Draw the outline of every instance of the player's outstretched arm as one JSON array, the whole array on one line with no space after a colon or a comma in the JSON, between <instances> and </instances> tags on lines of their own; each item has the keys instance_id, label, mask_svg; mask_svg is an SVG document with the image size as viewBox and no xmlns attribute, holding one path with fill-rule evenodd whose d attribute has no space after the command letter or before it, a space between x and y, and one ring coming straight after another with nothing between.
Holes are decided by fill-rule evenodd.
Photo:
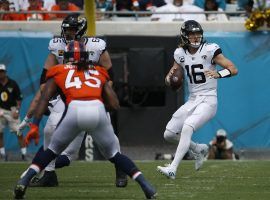
<instances>
[{"instance_id":1,"label":"player's outstretched arm","mask_svg":"<svg viewBox=\"0 0 270 200\"><path fill-rule=\"evenodd\" d=\"M41 87L45 87L43 86L41 86L39 90L36 93L32 101L31 102L26 115L19 125L19 127L17 133L18 136L22 135L22 131L26 128L25 127L29 126L29 124L31 120L31 118L32 118L41 96Z\"/></svg>"},{"instance_id":2,"label":"player's outstretched arm","mask_svg":"<svg viewBox=\"0 0 270 200\"><path fill-rule=\"evenodd\" d=\"M38 102L38 107L36 107L33 120L33 123L30 123L30 129L26 135L24 139L24 141L27 146L30 144L31 140L34 140L36 145L39 143L39 124L41 120L44 113L46 112L49 101L54 94L56 93L56 89L57 87L53 79L49 79L46 83L44 91L42 91L41 95Z\"/></svg>"},{"instance_id":3,"label":"player's outstretched arm","mask_svg":"<svg viewBox=\"0 0 270 200\"><path fill-rule=\"evenodd\" d=\"M32 101L31 102L31 103L27 112L26 117L31 118L32 118L35 110L40 99L41 95L41 89L39 89L36 93Z\"/></svg>"},{"instance_id":4,"label":"player's outstretched arm","mask_svg":"<svg viewBox=\"0 0 270 200\"><path fill-rule=\"evenodd\" d=\"M38 107L35 109L34 118L39 119L41 119L43 115L47 110L48 104L49 104L49 100L55 95L57 91L57 87L56 83L55 83L53 78L52 78L48 80L47 81L44 87L44 88L41 92L41 96L39 101L38 102Z\"/></svg>"},{"instance_id":5,"label":"player's outstretched arm","mask_svg":"<svg viewBox=\"0 0 270 200\"><path fill-rule=\"evenodd\" d=\"M214 59L214 62L219 65L225 69L227 69L231 72L231 76L237 75L238 73L238 71L233 62L227 58L222 54L217 55Z\"/></svg>"},{"instance_id":6,"label":"player's outstretched arm","mask_svg":"<svg viewBox=\"0 0 270 200\"><path fill-rule=\"evenodd\" d=\"M46 72L49 68L58 64L58 62L54 54L50 53L47 58L45 62L44 66L40 79L40 87L38 91L36 93L32 101L31 102L26 115L20 124L18 129L17 134L18 136L22 135L22 132L25 127L28 126L31 119L32 118L39 101L41 96L41 92L44 88L46 79L45 81Z\"/></svg>"},{"instance_id":7,"label":"player's outstretched arm","mask_svg":"<svg viewBox=\"0 0 270 200\"><path fill-rule=\"evenodd\" d=\"M205 71L205 75L209 77L217 79L218 78L224 78L237 75L238 73L238 71L233 62L226 58L223 54L219 54L213 59L215 63L219 65L225 69L218 71L213 70L209 70Z\"/></svg>"}]
</instances>

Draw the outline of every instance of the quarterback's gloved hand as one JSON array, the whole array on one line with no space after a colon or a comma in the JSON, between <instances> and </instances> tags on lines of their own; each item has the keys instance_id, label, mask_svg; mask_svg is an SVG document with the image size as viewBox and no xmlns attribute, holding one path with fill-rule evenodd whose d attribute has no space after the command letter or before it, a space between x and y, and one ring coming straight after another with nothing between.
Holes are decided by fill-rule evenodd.
<instances>
[{"instance_id":1,"label":"quarterback's gloved hand","mask_svg":"<svg viewBox=\"0 0 270 200\"><path fill-rule=\"evenodd\" d=\"M31 118L28 118L26 115L25 117L19 125L16 135L17 133L17 136L21 136L22 134L22 132L27 125L28 127L31 120Z\"/></svg>"},{"instance_id":2,"label":"quarterback's gloved hand","mask_svg":"<svg viewBox=\"0 0 270 200\"><path fill-rule=\"evenodd\" d=\"M30 129L27 134L25 138L24 137L24 142L27 147L30 143L33 138L36 146L37 144L38 146L39 140L39 126L35 125L37 124L30 123L29 125Z\"/></svg>"}]
</instances>

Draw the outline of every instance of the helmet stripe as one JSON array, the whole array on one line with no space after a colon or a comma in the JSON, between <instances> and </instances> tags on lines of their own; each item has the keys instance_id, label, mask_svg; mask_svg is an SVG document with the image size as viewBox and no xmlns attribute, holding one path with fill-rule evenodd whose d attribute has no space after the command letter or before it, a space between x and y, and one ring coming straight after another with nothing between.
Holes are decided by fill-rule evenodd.
<instances>
[{"instance_id":1,"label":"helmet stripe","mask_svg":"<svg viewBox=\"0 0 270 200\"><path fill-rule=\"evenodd\" d=\"M74 41L74 59L78 61L80 61L80 45L78 41Z\"/></svg>"}]
</instances>

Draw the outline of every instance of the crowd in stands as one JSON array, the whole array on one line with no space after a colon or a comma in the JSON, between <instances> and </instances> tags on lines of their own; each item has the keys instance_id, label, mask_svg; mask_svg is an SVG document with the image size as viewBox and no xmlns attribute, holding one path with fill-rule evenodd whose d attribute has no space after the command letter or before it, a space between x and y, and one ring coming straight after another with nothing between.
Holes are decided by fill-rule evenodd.
<instances>
[{"instance_id":1,"label":"crowd in stands","mask_svg":"<svg viewBox=\"0 0 270 200\"><path fill-rule=\"evenodd\" d=\"M239 10L246 11L248 15L253 9L260 8L263 6L270 7L270 0L196 0L96 0L97 20L101 20L105 18L109 18L113 15L105 15L101 12L108 11L152 11L148 16L151 21L183 21L189 19L195 19L198 21L228 21L228 15L220 13L218 14L204 14L201 12L208 11L222 12L227 10L226 6L231 5L235 5L235 11ZM78 11L83 9L84 5L84 0L0 0L0 10L3 11ZM10 13L0 14L0 20L55 20L62 19L68 14L62 13L44 13L38 14L31 12L30 14L20 13ZM159 12L173 12L177 14L163 14ZM132 15L125 14L125 15L118 14L117 16L127 17ZM186 14L186 12L193 12L193 14ZM152 12L156 12L152 16L151 15Z\"/></svg>"},{"instance_id":2,"label":"crowd in stands","mask_svg":"<svg viewBox=\"0 0 270 200\"><path fill-rule=\"evenodd\" d=\"M119 11L149 11L156 12L149 17L153 21L183 21L193 19L199 21L228 21L228 16L221 12L227 11L227 5L234 5L235 11L245 11L248 13L250 13L253 7L253 3L255 0L114 0L96 0L98 7L96 8L102 11L110 11L114 10ZM219 14L203 14L204 11L213 11ZM256 0L256 5L260 1L270 1L270 0ZM164 13L172 12L172 14L164 14ZM129 16L127 15L117 15L120 16ZM189 14L186 12L193 12Z\"/></svg>"},{"instance_id":3,"label":"crowd in stands","mask_svg":"<svg viewBox=\"0 0 270 200\"><path fill-rule=\"evenodd\" d=\"M0 0L0 10L3 11L78 11L83 9L84 3L83 5L83 0ZM29 20L27 21L36 20L53 20L62 19L68 15L64 13L36 13L30 12L28 13L8 13L0 14L0 20Z\"/></svg>"}]
</instances>

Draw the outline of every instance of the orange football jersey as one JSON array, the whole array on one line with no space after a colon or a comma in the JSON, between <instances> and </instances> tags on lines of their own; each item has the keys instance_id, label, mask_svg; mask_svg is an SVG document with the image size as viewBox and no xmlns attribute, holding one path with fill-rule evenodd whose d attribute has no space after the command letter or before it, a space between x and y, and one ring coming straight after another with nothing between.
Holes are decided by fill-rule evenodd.
<instances>
[{"instance_id":1,"label":"orange football jersey","mask_svg":"<svg viewBox=\"0 0 270 200\"><path fill-rule=\"evenodd\" d=\"M100 66L96 66L86 71L78 71L77 66L73 65L67 65L61 64L50 68L47 72L46 79L53 78L55 82L64 94L66 98L66 103L69 104L73 100L91 100L98 99L102 101L102 89L105 82L109 80L109 76L106 70Z\"/></svg>"}]
</instances>

